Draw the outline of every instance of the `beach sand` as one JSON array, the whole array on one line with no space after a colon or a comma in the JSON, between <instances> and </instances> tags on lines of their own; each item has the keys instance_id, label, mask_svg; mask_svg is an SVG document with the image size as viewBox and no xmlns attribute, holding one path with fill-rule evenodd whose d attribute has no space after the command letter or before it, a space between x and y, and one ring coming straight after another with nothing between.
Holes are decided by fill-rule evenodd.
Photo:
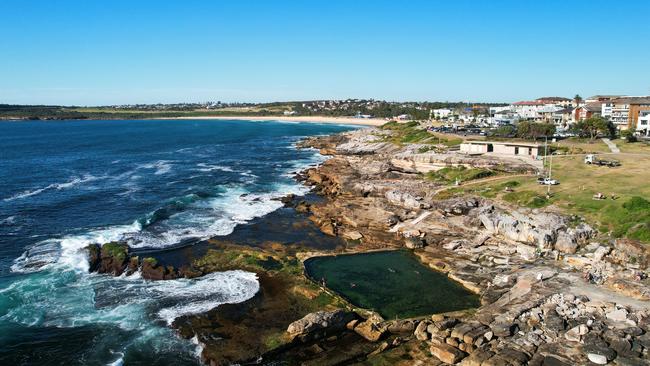
<instances>
[{"instance_id":1,"label":"beach sand","mask_svg":"<svg viewBox=\"0 0 650 366\"><path fill-rule=\"evenodd\" d=\"M168 119L217 120L242 120L265 121L286 121L303 122L322 123L343 124L372 126L380 126L387 122L385 119L371 118L366 119L362 118L342 117L312 116L242 116L201 116L199 117L188 117L162 118L164 119Z\"/></svg>"}]
</instances>

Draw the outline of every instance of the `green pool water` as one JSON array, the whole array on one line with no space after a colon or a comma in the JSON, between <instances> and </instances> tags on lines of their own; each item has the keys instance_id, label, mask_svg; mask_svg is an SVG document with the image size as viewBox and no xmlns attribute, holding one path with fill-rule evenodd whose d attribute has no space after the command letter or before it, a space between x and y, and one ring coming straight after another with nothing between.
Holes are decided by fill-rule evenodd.
<instances>
[{"instance_id":1,"label":"green pool water","mask_svg":"<svg viewBox=\"0 0 650 366\"><path fill-rule=\"evenodd\" d=\"M479 305L478 297L444 275L426 267L417 260L414 255L406 251L386 251L380 252L311 258L305 261L306 272L314 280L319 282L324 279L327 287L337 292L359 307L375 310L386 319L403 318L474 308Z\"/></svg>"}]
</instances>

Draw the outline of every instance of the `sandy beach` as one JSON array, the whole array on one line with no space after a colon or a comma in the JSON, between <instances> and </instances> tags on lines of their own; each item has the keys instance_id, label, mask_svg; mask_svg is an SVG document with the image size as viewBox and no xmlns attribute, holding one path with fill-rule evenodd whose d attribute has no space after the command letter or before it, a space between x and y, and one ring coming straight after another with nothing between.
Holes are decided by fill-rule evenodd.
<instances>
[{"instance_id":1,"label":"sandy beach","mask_svg":"<svg viewBox=\"0 0 650 366\"><path fill-rule=\"evenodd\" d=\"M344 124L370 126L380 126L387 122L386 120L377 118L370 118L366 119L362 118L342 117L310 116L256 116L211 116L189 117L180 117L170 118L166 117L162 119L190 119L195 120L199 119L204 120L244 120L267 121L285 121L304 122L321 123Z\"/></svg>"}]
</instances>

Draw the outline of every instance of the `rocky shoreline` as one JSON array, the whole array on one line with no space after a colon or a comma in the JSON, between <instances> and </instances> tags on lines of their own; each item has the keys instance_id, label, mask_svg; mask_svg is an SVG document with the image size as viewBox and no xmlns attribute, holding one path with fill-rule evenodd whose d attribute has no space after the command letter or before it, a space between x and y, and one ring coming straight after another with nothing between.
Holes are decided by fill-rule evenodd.
<instances>
[{"instance_id":1,"label":"rocky shoreline","mask_svg":"<svg viewBox=\"0 0 650 366\"><path fill-rule=\"evenodd\" d=\"M434 169L438 164L483 166L496 163L488 158L468 158L452 152L419 153L413 146L400 147L383 142L376 137L381 131L362 130L333 136L307 139L302 146L316 148L333 157L321 166L300 174L299 178L329 200L302 209L324 233L357 241L354 251L390 247L411 248L423 262L480 295L482 306L474 313L463 317L435 315L430 319L415 321L414 338L427 345L433 357L421 360L424 364L459 363L467 365L541 364L647 364L650 356L649 329L648 255L641 244L625 239L612 240L602 236L578 218L565 216L552 210L536 210L516 208L476 197L437 199L434 194L439 187L419 176L423 169ZM508 168L514 172L535 168L509 164ZM391 322L377 321L376 329L390 329Z\"/></svg>"},{"instance_id":2,"label":"rocky shoreline","mask_svg":"<svg viewBox=\"0 0 650 366\"><path fill-rule=\"evenodd\" d=\"M585 364L650 365L650 297L647 274L650 258L641 244L626 239L613 240L603 236L578 217L568 217L552 209L523 209L477 197L437 198L441 185L422 178L422 173L448 166L491 167L513 174L534 172L537 167L522 161L504 161L490 157L469 157L441 148L424 152L416 145L399 146L383 140L381 130L367 129L340 134L306 139L299 146L313 148L332 157L320 166L298 173L295 177L326 199L313 201L287 196L285 205L306 216L325 235L344 239L343 246L333 250L314 250L289 243L272 243L256 248L214 241L216 250L180 269L157 264L154 259L134 257L119 243L89 248L91 270L118 275L140 270L143 277L155 280L197 276L217 270L239 268L257 272L262 286L259 295L243 304L221 306L206 314L181 318L173 325L184 338L197 337L204 346L202 358L210 365L242 364L361 365L371 364L418 365L458 364L469 365L572 365ZM481 306L474 310L408 319L384 320L377 314L356 307L307 279L302 270L302 261L316 255L363 252L399 248L411 249L421 262L442 273L480 296Z\"/></svg>"}]
</instances>

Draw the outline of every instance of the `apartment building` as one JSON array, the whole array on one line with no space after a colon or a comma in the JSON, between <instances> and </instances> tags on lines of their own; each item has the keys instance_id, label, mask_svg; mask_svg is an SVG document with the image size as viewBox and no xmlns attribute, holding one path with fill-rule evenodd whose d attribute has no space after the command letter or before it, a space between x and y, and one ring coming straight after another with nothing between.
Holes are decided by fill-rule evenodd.
<instances>
[{"instance_id":1,"label":"apartment building","mask_svg":"<svg viewBox=\"0 0 650 366\"><path fill-rule=\"evenodd\" d=\"M650 111L650 97L645 96L643 97L622 97L616 98L602 102L601 109L601 115L606 118L607 118L620 130L624 130L629 129L636 130L637 125L640 116L642 112Z\"/></svg>"}]
</instances>

